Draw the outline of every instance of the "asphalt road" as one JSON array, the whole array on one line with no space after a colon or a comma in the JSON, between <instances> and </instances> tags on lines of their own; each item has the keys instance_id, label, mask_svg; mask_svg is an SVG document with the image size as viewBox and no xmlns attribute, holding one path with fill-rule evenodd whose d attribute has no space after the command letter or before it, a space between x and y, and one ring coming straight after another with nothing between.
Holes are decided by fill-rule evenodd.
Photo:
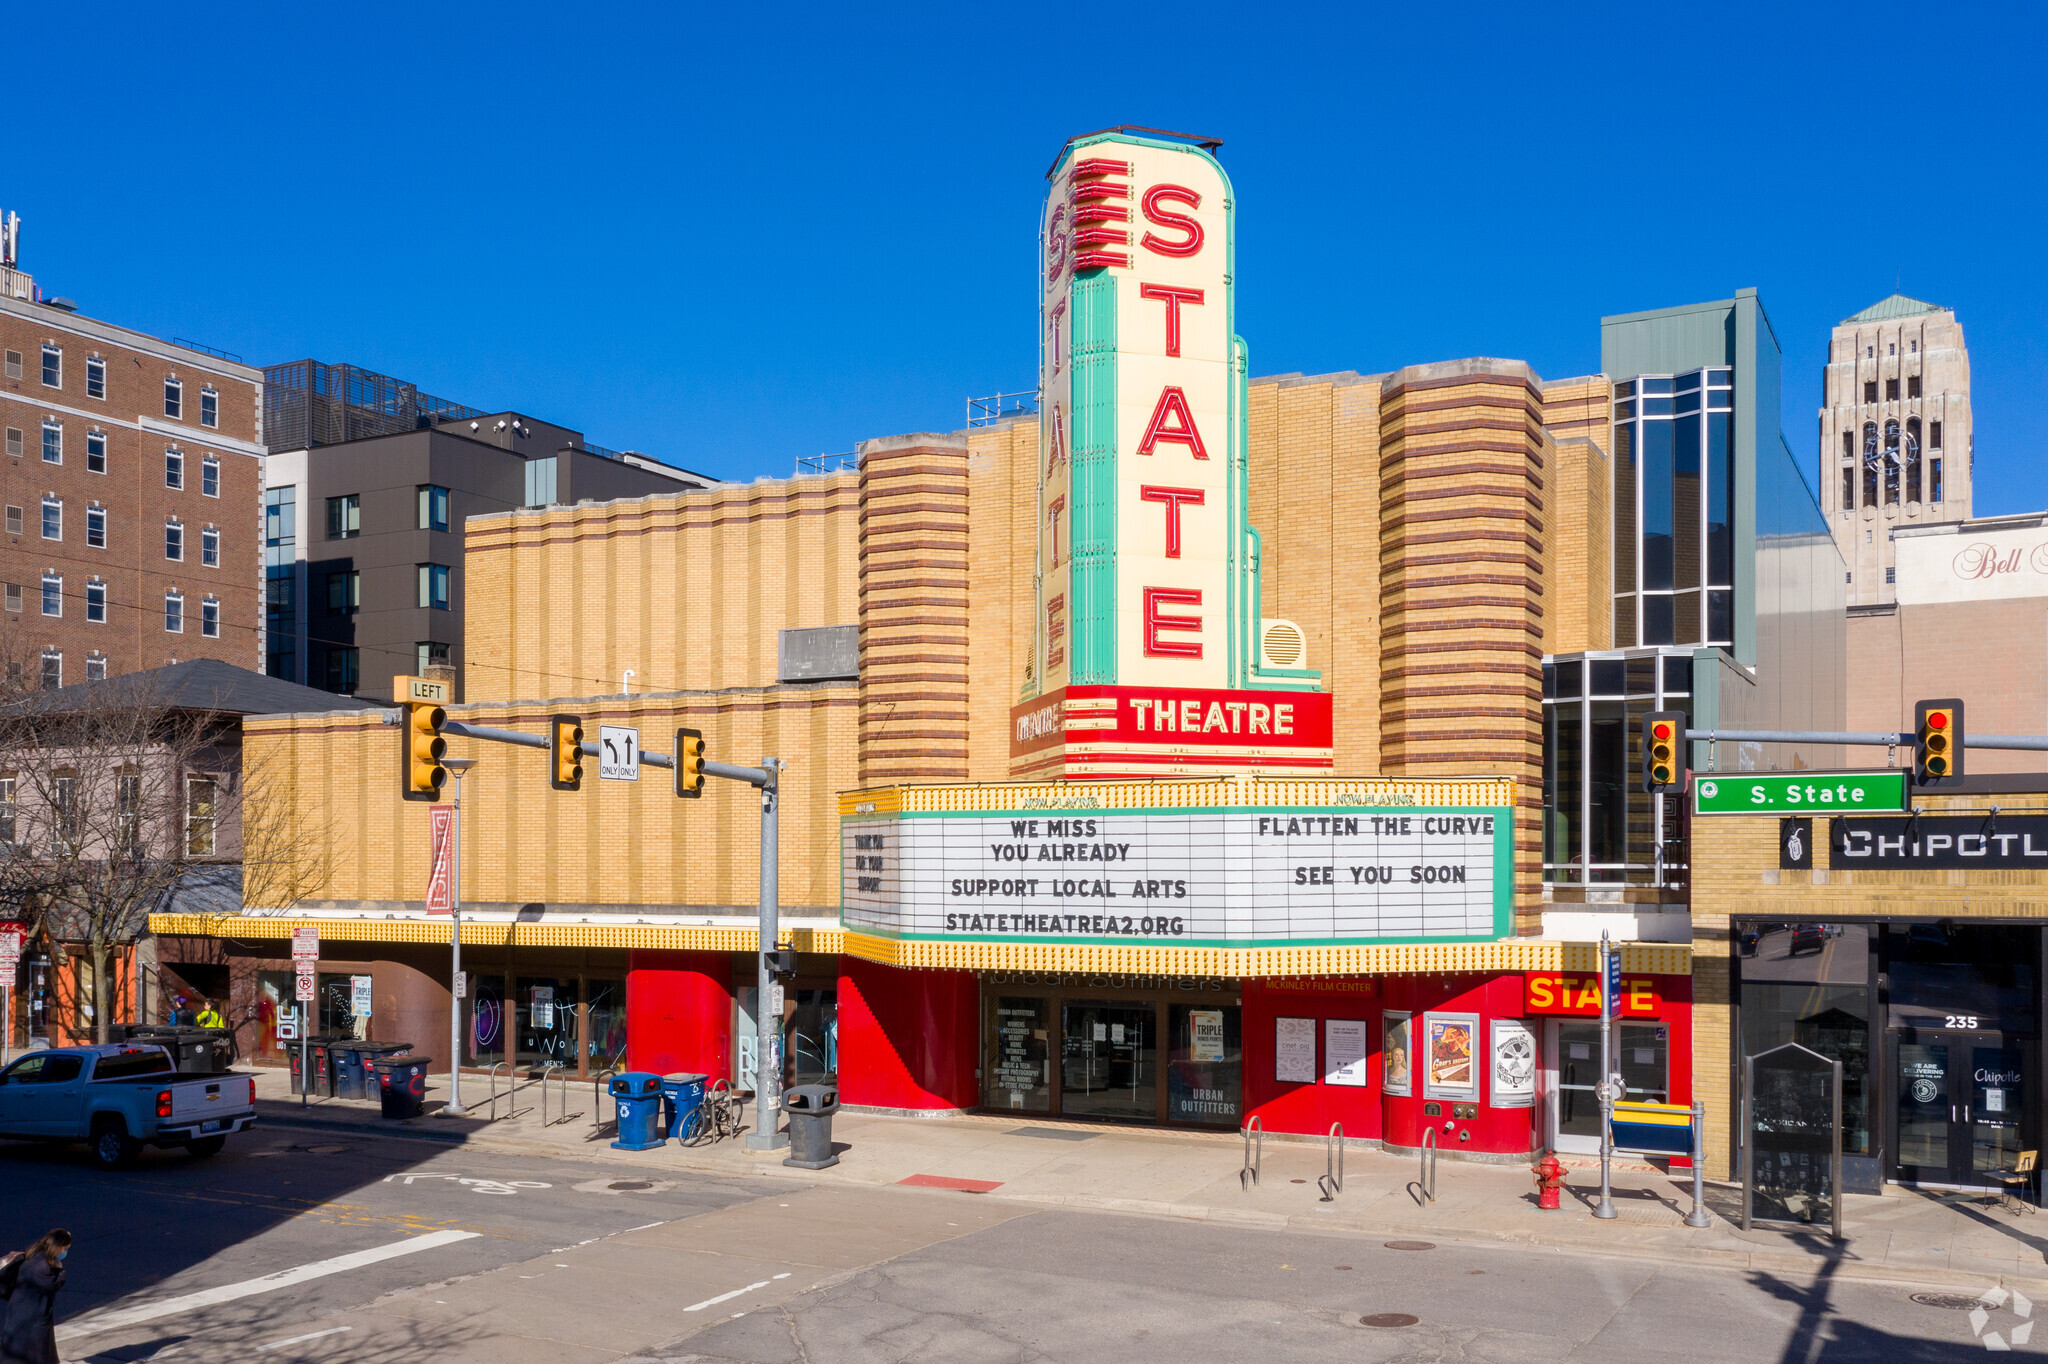
<instances>
[{"instance_id":1,"label":"asphalt road","mask_svg":"<svg viewBox=\"0 0 2048 1364\"><path fill-rule=\"evenodd\" d=\"M77 1234L59 1328L66 1361L297 1360L357 1364L409 1361L774 1361L1258 1361L1640 1361L1655 1359L1910 1363L1967 1358L2026 1323L2011 1303L1985 1316L1913 1301L1911 1285L1800 1279L1474 1243L1393 1249L1381 1239L1062 1211L943 1191L808 1186L773 1175L730 1180L274 1128L238 1139L212 1161L154 1152L132 1171L102 1175L78 1152L0 1145L0 1244L20 1245L56 1223Z\"/></svg>"}]
</instances>

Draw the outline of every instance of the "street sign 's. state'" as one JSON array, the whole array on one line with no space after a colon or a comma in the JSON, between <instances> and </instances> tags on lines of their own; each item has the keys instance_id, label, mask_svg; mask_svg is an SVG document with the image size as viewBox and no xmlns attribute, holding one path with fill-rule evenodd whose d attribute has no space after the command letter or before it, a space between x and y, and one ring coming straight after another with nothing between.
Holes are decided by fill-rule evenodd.
<instances>
[{"instance_id":1,"label":"street sign 's. state'","mask_svg":"<svg viewBox=\"0 0 2048 1364\"><path fill-rule=\"evenodd\" d=\"M1693 777L1695 815L1750 814L1785 815L1899 811L1907 808L1909 792L1908 775L1902 768L1863 772L1695 773Z\"/></svg>"}]
</instances>

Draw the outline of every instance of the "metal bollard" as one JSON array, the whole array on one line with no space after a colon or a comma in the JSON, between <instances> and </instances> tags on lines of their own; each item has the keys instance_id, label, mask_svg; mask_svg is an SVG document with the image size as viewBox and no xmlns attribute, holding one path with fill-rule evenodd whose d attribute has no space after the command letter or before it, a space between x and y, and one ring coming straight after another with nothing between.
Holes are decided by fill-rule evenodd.
<instances>
[{"instance_id":1,"label":"metal bollard","mask_svg":"<svg viewBox=\"0 0 2048 1364\"><path fill-rule=\"evenodd\" d=\"M1245 1146L1244 1165L1240 1172L1241 1190L1248 1191L1259 1184L1263 1137L1263 1123L1259 1115L1253 1115L1242 1130Z\"/></svg>"},{"instance_id":2,"label":"metal bollard","mask_svg":"<svg viewBox=\"0 0 2048 1364\"><path fill-rule=\"evenodd\" d=\"M1326 1138L1326 1174L1318 1178L1318 1186L1322 1191L1321 1202L1333 1202L1335 1194L1343 1190L1343 1156L1344 1134L1341 1122L1333 1122Z\"/></svg>"},{"instance_id":3,"label":"metal bollard","mask_svg":"<svg viewBox=\"0 0 2048 1364\"><path fill-rule=\"evenodd\" d=\"M1437 1130L1433 1124L1424 1128L1419 1154L1418 1189L1423 1203L1432 1202L1436 1199L1436 1182Z\"/></svg>"},{"instance_id":4,"label":"metal bollard","mask_svg":"<svg viewBox=\"0 0 2048 1364\"><path fill-rule=\"evenodd\" d=\"M1711 1218L1703 1207L1704 1129L1705 1105L1697 1099L1693 1105L1693 1147L1692 1151L1693 1207L1683 1222L1687 1227L1702 1228L1711 1226Z\"/></svg>"}]
</instances>

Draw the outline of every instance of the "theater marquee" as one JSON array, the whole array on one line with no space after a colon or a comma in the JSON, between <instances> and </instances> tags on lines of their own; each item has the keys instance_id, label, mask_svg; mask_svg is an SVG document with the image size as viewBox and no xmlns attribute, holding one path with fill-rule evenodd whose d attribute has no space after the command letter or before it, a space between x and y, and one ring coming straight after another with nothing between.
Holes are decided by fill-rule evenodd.
<instances>
[{"instance_id":1,"label":"theater marquee","mask_svg":"<svg viewBox=\"0 0 2048 1364\"><path fill-rule=\"evenodd\" d=\"M1259 780L1096 786L1077 784L926 788L890 793L897 801L844 797L842 921L847 931L894 939L1143 944L1235 948L1493 940L1511 932L1512 808L1503 783L1303 782ZM903 796L929 808L903 809Z\"/></svg>"}]
</instances>

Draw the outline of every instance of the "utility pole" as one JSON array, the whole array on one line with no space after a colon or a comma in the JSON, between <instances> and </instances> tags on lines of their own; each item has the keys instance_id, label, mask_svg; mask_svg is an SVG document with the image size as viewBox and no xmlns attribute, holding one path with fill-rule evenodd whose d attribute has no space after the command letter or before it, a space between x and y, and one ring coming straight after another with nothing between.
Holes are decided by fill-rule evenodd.
<instances>
[{"instance_id":1,"label":"utility pole","mask_svg":"<svg viewBox=\"0 0 2048 1364\"><path fill-rule=\"evenodd\" d=\"M1618 981L1618 953L1610 942L1608 931L1603 928L1599 946L1602 1004L1600 1027L1600 1079L1596 1092L1600 1107L1600 1129L1601 1186L1600 1199L1592 1214L1598 1219L1614 1219L1619 1215L1611 1200L1612 1106L1617 1095L1612 1070L1612 1028Z\"/></svg>"},{"instance_id":2,"label":"utility pole","mask_svg":"<svg viewBox=\"0 0 2048 1364\"><path fill-rule=\"evenodd\" d=\"M788 1145L788 1136L778 1129L778 1115L782 1086L781 1048L782 988L778 969L779 919L778 853L779 759L764 758L761 770L761 824L756 1021L756 1125L745 1141L748 1150L773 1150ZM707 763L704 770L718 776L717 764Z\"/></svg>"},{"instance_id":3,"label":"utility pole","mask_svg":"<svg viewBox=\"0 0 2048 1364\"><path fill-rule=\"evenodd\" d=\"M458 988L462 975L460 944L462 891L460 880L462 861L462 781L467 771L476 765L477 759L452 757L443 759L443 765L454 774L455 782L450 838L451 970L450 1061L450 1097L441 1112L442 1117L462 1117L467 1115L460 1099L460 1080L462 1017L466 992Z\"/></svg>"}]
</instances>

